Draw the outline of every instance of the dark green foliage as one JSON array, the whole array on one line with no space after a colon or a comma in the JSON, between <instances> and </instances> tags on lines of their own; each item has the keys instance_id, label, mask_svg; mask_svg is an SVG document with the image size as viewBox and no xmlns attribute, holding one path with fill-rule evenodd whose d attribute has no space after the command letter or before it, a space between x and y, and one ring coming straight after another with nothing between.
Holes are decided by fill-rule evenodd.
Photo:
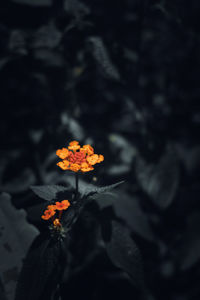
<instances>
[{"instance_id":1,"label":"dark green foliage","mask_svg":"<svg viewBox=\"0 0 200 300\"><path fill-rule=\"evenodd\" d=\"M51 245L46 255L53 263L44 262L48 272L36 295L44 300L43 287L49 300L81 299L94 300L108 299L123 300L142 300L136 290L143 286L140 279L140 259L137 261L138 249L142 256L147 294L144 300L200 300L199 280L200 274L199 237L200 153L199 149L200 115L199 105L200 93L199 85L200 71L200 32L199 1L133 0L116 1L94 0L1 0L0 5L0 72L1 92L0 129L1 139L0 172L0 190L11 194L12 204L17 210L26 209L28 221L42 232L48 229L49 223L41 219L45 207L51 202L68 199L72 205L62 214L62 223L67 233L63 241L66 245L67 263L59 259L57 265L65 268L60 287L57 283L57 274L54 270L56 260L50 258L60 256L51 236L46 237ZM71 140L77 140L82 144L91 144L97 153L104 154L105 160L92 171L80 176L79 193L75 196L74 178L57 167L56 150L67 145ZM112 184L123 179L125 183L111 193ZM24 277L27 286L31 287L28 280L34 267L29 269ZM10 254L8 246L2 237L1 250ZM132 249L130 257L122 246L123 243ZM119 224L120 230L112 230L112 223ZM110 244L111 255L106 252L106 245ZM6 220L13 217L6 211ZM1 254L0 265L6 262ZM10 284L16 282L16 276L11 279ZM45 245L41 242L38 251ZM0 223L0 234L4 231ZM1 276L2 282L8 279ZM47 283L52 289L45 288ZM30 189L31 185L36 195ZM25 231L29 225L24 225Z\"/></svg>"},{"instance_id":2,"label":"dark green foliage","mask_svg":"<svg viewBox=\"0 0 200 300\"><path fill-rule=\"evenodd\" d=\"M65 263L63 249L62 241L50 239L47 235L41 234L33 243L25 259L21 273L18 281L15 300L35 300L50 299L56 290L57 286L60 282L63 269Z\"/></svg>"},{"instance_id":3,"label":"dark green foliage","mask_svg":"<svg viewBox=\"0 0 200 300\"><path fill-rule=\"evenodd\" d=\"M123 270L129 274L133 282L136 287L144 289L144 282L143 267L140 253L138 248L134 241L130 235L130 231L124 226L118 222L114 221L112 223L112 229L111 238L106 244L106 249L109 256L111 260L115 265Z\"/></svg>"},{"instance_id":4,"label":"dark green foliage","mask_svg":"<svg viewBox=\"0 0 200 300\"><path fill-rule=\"evenodd\" d=\"M69 189L69 188L62 186L54 185L50 185L48 186L32 186L31 188L36 195L43 199L48 201L55 200L56 200L57 196L58 193L68 191Z\"/></svg>"},{"instance_id":5,"label":"dark green foliage","mask_svg":"<svg viewBox=\"0 0 200 300\"><path fill-rule=\"evenodd\" d=\"M175 151L169 148L165 152L158 161L151 163L145 161L142 157L138 157L136 164L136 176L138 181L142 188L152 200L155 205L162 209L166 209L170 205L174 198L176 193L179 181L179 166Z\"/></svg>"}]
</instances>

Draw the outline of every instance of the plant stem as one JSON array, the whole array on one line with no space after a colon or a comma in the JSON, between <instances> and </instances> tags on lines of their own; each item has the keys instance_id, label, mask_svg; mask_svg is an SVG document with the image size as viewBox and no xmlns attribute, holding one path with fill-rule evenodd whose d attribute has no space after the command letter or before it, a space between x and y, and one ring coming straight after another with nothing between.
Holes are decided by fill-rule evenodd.
<instances>
[{"instance_id":1,"label":"plant stem","mask_svg":"<svg viewBox=\"0 0 200 300\"><path fill-rule=\"evenodd\" d=\"M75 200L77 200L78 194L78 183L79 177L78 173L75 173Z\"/></svg>"}]
</instances>

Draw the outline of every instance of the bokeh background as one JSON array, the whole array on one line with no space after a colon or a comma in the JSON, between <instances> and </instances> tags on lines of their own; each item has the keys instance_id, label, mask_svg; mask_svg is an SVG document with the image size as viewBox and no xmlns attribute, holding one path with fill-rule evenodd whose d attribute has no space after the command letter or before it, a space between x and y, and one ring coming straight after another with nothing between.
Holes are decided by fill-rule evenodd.
<instances>
[{"instance_id":1,"label":"bokeh background","mask_svg":"<svg viewBox=\"0 0 200 300\"><path fill-rule=\"evenodd\" d=\"M200 300L199 278L200 274L200 207L199 203L200 155L200 145L199 141L200 117L199 103L200 99L200 34L199 1L178 1L126 0L122 1L86 0L1 0L0 5L0 93L1 100L0 121L1 148L0 165L0 188L3 195L1 210L3 211L6 196L15 210L24 209L27 213L24 226L32 225L38 230L42 230L43 226L40 216L42 207L41 200L32 194L30 185L55 184L63 183L63 173L56 165L58 160L55 154L56 150L66 146L72 140L78 140L82 144L92 144L96 152L105 156L105 161L93 171L82 177L84 181L101 186L125 179L125 183L117 191L117 200L112 203L115 213L126 222L142 255L149 300ZM97 257L89 268L73 278L67 299L98 299L112 297L118 299L140 299L138 293L123 276L115 277L106 264L102 266L102 257ZM16 281L19 270L11 268L11 273L5 268L1 278L2 286ZM4 241L1 245L1 259L9 253ZM4 222L12 222L12 217L4 214ZM12 237L8 244L12 247ZM6 236L11 236L10 230Z\"/></svg>"}]
</instances>

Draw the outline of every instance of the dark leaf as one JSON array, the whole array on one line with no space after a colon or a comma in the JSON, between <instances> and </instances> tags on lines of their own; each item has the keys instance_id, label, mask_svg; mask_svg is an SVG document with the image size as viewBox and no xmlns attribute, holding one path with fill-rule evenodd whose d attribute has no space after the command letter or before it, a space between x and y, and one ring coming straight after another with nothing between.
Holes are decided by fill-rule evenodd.
<instances>
[{"instance_id":1,"label":"dark leaf","mask_svg":"<svg viewBox=\"0 0 200 300\"><path fill-rule=\"evenodd\" d=\"M156 205L162 209L166 208L170 205L173 200L178 186L179 180L179 167L176 155L171 149L167 149L165 153L161 158L158 163L150 163L146 162L142 157L138 157L136 164L136 174L138 181L142 188L151 198L155 205Z\"/></svg>"},{"instance_id":2,"label":"dark leaf","mask_svg":"<svg viewBox=\"0 0 200 300\"><path fill-rule=\"evenodd\" d=\"M13 30L11 33L10 37L9 46L9 50L13 53L19 54L22 55L26 55L27 53L26 47L25 36L24 32L20 30Z\"/></svg>"},{"instance_id":3,"label":"dark leaf","mask_svg":"<svg viewBox=\"0 0 200 300\"><path fill-rule=\"evenodd\" d=\"M2 185L1 190L10 193L18 193L23 192L29 189L30 185L34 184L35 182L35 176L32 170L27 168L28 169L24 169L22 173L17 177L13 180L8 183Z\"/></svg>"},{"instance_id":4,"label":"dark leaf","mask_svg":"<svg viewBox=\"0 0 200 300\"><path fill-rule=\"evenodd\" d=\"M193 213L189 218L188 216L187 224L187 228L185 233L182 238L182 242L178 252L177 254L179 263L182 270L186 270L193 266L199 261L200 261L200 213L195 212L197 213Z\"/></svg>"},{"instance_id":5,"label":"dark leaf","mask_svg":"<svg viewBox=\"0 0 200 300\"><path fill-rule=\"evenodd\" d=\"M63 264L60 264L60 260L62 255L62 246L61 241L50 239L44 235L39 235L41 236L37 237L30 249L24 262L24 264L18 281L15 300L38 300L42 298L45 299L49 299L55 291L58 283L58 279L61 274Z\"/></svg>"},{"instance_id":6,"label":"dark leaf","mask_svg":"<svg viewBox=\"0 0 200 300\"><path fill-rule=\"evenodd\" d=\"M97 36L92 36L88 38L88 41L91 46L91 51L96 62L102 71L103 75L108 78L118 81L120 80L120 75L117 69L112 62L110 58L107 50L101 38Z\"/></svg>"},{"instance_id":7,"label":"dark leaf","mask_svg":"<svg viewBox=\"0 0 200 300\"><path fill-rule=\"evenodd\" d=\"M27 223L26 218L26 212L22 209L16 209L11 202L11 198L8 194L4 193L0 197L0 249L0 257L2 258L0 261L1 278L5 291L6 297L13 300L15 291L17 279L22 266L22 262L27 252L29 247L33 240L39 233L37 229L32 225Z\"/></svg>"},{"instance_id":8,"label":"dark leaf","mask_svg":"<svg viewBox=\"0 0 200 300\"><path fill-rule=\"evenodd\" d=\"M132 280L135 286L139 288L143 287L144 283L143 282L143 269L141 256L139 250L130 235L130 231L124 226L118 222L112 220L112 236L110 242L106 243L106 249L109 256L114 265L115 265L123 270L128 273Z\"/></svg>"},{"instance_id":9,"label":"dark leaf","mask_svg":"<svg viewBox=\"0 0 200 300\"><path fill-rule=\"evenodd\" d=\"M41 186L31 186L32 191L38 196L43 199L46 200L50 201L56 199L59 192L62 192L69 191L69 187L60 186L56 185L45 185Z\"/></svg>"},{"instance_id":10,"label":"dark leaf","mask_svg":"<svg viewBox=\"0 0 200 300\"><path fill-rule=\"evenodd\" d=\"M126 181L121 181L119 182L118 182L114 184L102 187L95 187L91 190L87 189L89 190L86 190L86 192L87 196L91 196L95 194L105 193L112 190L113 189L120 185L124 183Z\"/></svg>"},{"instance_id":11,"label":"dark leaf","mask_svg":"<svg viewBox=\"0 0 200 300\"><path fill-rule=\"evenodd\" d=\"M97 187L92 184L89 184L83 181L84 180L79 180L79 192L81 195L81 197L89 197L95 194L98 194L107 192L113 189L123 183L125 182L123 181L121 181L117 183L110 185L102 187ZM68 181L73 188L75 188L75 181L73 177L69 177L67 181Z\"/></svg>"},{"instance_id":12,"label":"dark leaf","mask_svg":"<svg viewBox=\"0 0 200 300\"><path fill-rule=\"evenodd\" d=\"M64 5L64 9L69 13L70 13L76 17L80 17L82 15L86 15L90 13L90 11L89 7L85 5L85 4L80 1L76 0L65 0Z\"/></svg>"},{"instance_id":13,"label":"dark leaf","mask_svg":"<svg viewBox=\"0 0 200 300\"><path fill-rule=\"evenodd\" d=\"M51 6L52 2L52 0L11 0L16 3L28 5L35 6Z\"/></svg>"},{"instance_id":14,"label":"dark leaf","mask_svg":"<svg viewBox=\"0 0 200 300\"><path fill-rule=\"evenodd\" d=\"M149 241L153 241L155 237L154 236L153 232L146 214L145 213L141 208L139 203L139 199L134 196L135 197L130 197L124 192L120 192L120 191L115 194L110 195L112 194L111 193L103 195L100 195L96 197L95 198L101 209L102 208L108 207L111 205L113 206L116 216L124 220L131 229L136 233L145 239Z\"/></svg>"},{"instance_id":15,"label":"dark leaf","mask_svg":"<svg viewBox=\"0 0 200 300\"><path fill-rule=\"evenodd\" d=\"M36 49L41 48L52 49L58 46L60 42L62 36L61 32L57 30L57 29L53 23L51 23L47 25L40 28L35 33L33 37L33 39L31 43L32 48Z\"/></svg>"}]
</instances>

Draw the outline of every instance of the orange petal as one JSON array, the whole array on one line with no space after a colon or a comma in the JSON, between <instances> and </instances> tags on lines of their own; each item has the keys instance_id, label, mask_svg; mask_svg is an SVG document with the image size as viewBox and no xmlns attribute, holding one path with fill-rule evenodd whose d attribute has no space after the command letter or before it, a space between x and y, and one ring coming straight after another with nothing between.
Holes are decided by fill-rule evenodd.
<instances>
[{"instance_id":1,"label":"orange petal","mask_svg":"<svg viewBox=\"0 0 200 300\"><path fill-rule=\"evenodd\" d=\"M56 205L49 205L47 206L48 210L56 210Z\"/></svg>"},{"instance_id":2,"label":"orange petal","mask_svg":"<svg viewBox=\"0 0 200 300\"><path fill-rule=\"evenodd\" d=\"M76 172L78 172L80 170L81 166L80 165L75 163L76 164L71 164L70 166L70 170Z\"/></svg>"},{"instance_id":3,"label":"orange petal","mask_svg":"<svg viewBox=\"0 0 200 300\"><path fill-rule=\"evenodd\" d=\"M71 145L73 146L68 146L68 149L71 150L75 151L79 149L80 149L80 145Z\"/></svg>"},{"instance_id":4,"label":"orange petal","mask_svg":"<svg viewBox=\"0 0 200 300\"><path fill-rule=\"evenodd\" d=\"M70 202L68 200L64 200L61 202L65 208L63 209L67 209L70 205Z\"/></svg>"},{"instance_id":5,"label":"orange petal","mask_svg":"<svg viewBox=\"0 0 200 300\"><path fill-rule=\"evenodd\" d=\"M55 216L55 211L53 210L45 210L44 213L45 214L40 217L45 220L46 220L50 219L54 214Z\"/></svg>"},{"instance_id":6,"label":"orange petal","mask_svg":"<svg viewBox=\"0 0 200 300\"><path fill-rule=\"evenodd\" d=\"M75 141L72 141L68 144L71 146L78 145L79 143L80 142L73 140Z\"/></svg>"},{"instance_id":7,"label":"orange petal","mask_svg":"<svg viewBox=\"0 0 200 300\"><path fill-rule=\"evenodd\" d=\"M98 157L98 159L97 163L99 163L103 161L104 161L104 156L100 154Z\"/></svg>"},{"instance_id":8,"label":"orange petal","mask_svg":"<svg viewBox=\"0 0 200 300\"><path fill-rule=\"evenodd\" d=\"M87 160L89 164L94 165L98 162L98 155L97 154L93 154L93 155L87 157Z\"/></svg>"},{"instance_id":9,"label":"orange petal","mask_svg":"<svg viewBox=\"0 0 200 300\"><path fill-rule=\"evenodd\" d=\"M64 159L68 157L69 153L68 149L64 148L60 149L59 148L56 152L56 155L60 157L62 159Z\"/></svg>"},{"instance_id":10,"label":"orange petal","mask_svg":"<svg viewBox=\"0 0 200 300\"><path fill-rule=\"evenodd\" d=\"M92 146L88 144L87 145L83 145L83 149L86 150L87 154L89 155L93 155L94 154L94 150Z\"/></svg>"},{"instance_id":11,"label":"orange petal","mask_svg":"<svg viewBox=\"0 0 200 300\"><path fill-rule=\"evenodd\" d=\"M57 164L61 169L65 170L69 169L69 161L65 160L62 161L57 163Z\"/></svg>"}]
</instances>

